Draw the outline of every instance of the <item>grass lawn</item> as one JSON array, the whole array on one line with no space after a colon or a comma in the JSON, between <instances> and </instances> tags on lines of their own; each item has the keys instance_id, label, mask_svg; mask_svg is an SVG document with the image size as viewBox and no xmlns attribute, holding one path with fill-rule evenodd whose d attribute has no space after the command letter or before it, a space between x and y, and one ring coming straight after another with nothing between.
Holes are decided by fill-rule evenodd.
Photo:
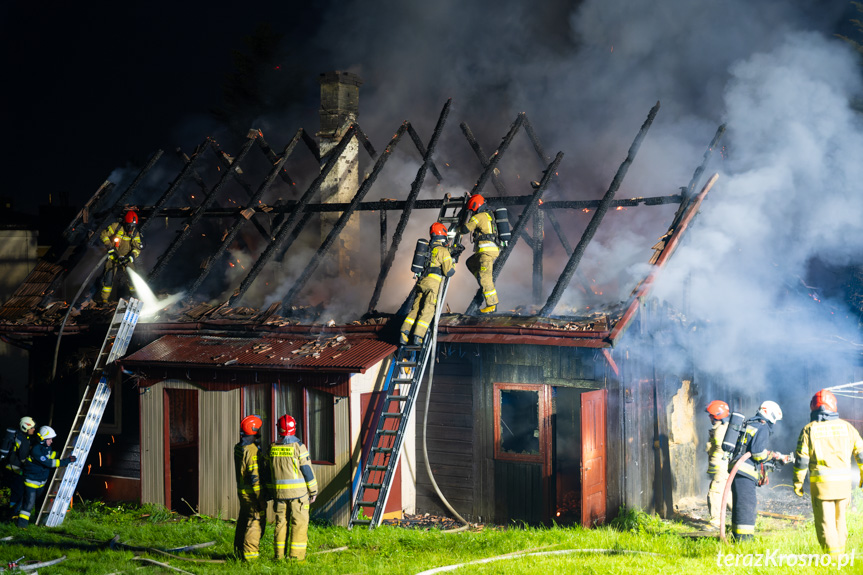
<instances>
[{"instance_id":1,"label":"grass lawn","mask_svg":"<svg viewBox=\"0 0 863 575\"><path fill-rule=\"evenodd\" d=\"M590 530L577 527L534 528L524 527L492 527L455 533L384 526L371 531L320 525L310 526L309 557L302 563L273 562L272 528L270 524L262 542L261 559L251 565L236 561L232 554L234 522L202 517L184 518L155 506L110 506L98 501L75 505L62 526L55 528L31 527L22 531L8 523L0 525L0 539L12 536L12 540L0 542L0 568L21 556L30 561L45 561L67 555L65 562L38 570L43 574L177 573L163 567L133 559L137 556L153 559L189 573L261 573L287 572L324 574L373 573L413 573L510 554L509 558L461 567L448 573L533 573L545 575L556 573L660 573L695 575L719 573L838 572L837 566L824 567L778 566L781 554L807 554L819 552L811 522L795 526L784 520L759 519L760 534L754 543L743 545L724 545L715 539L694 539L683 535L693 528L638 513L627 513L612 525ZM846 565L840 572L863 573L863 514L850 515L848 551L855 550L854 565ZM174 555L225 563L195 562L151 552L112 548L107 543L119 535L118 542L131 546L167 549L214 541L216 545ZM717 554L766 554L777 562L760 567L745 566L746 556L717 559ZM617 553L587 552L591 549L613 550ZM740 561L738 566L725 566L724 561Z\"/></svg>"}]
</instances>

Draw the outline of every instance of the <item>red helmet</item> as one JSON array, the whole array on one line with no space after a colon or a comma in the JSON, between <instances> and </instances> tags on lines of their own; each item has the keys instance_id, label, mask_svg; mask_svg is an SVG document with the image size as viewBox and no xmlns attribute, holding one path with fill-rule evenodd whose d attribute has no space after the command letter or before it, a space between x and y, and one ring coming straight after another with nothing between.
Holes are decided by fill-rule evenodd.
<instances>
[{"instance_id":1,"label":"red helmet","mask_svg":"<svg viewBox=\"0 0 863 575\"><path fill-rule=\"evenodd\" d=\"M135 211L130 210L126 212L124 219L124 223L129 224L138 225L138 217Z\"/></svg>"},{"instance_id":2,"label":"red helmet","mask_svg":"<svg viewBox=\"0 0 863 575\"><path fill-rule=\"evenodd\" d=\"M243 418L240 424L243 434L248 435L256 435L263 426L263 421L258 415L250 415Z\"/></svg>"},{"instance_id":3,"label":"red helmet","mask_svg":"<svg viewBox=\"0 0 863 575\"><path fill-rule=\"evenodd\" d=\"M466 207L469 211L477 211L481 206L485 204L485 200L483 196L479 194L474 194L470 196Z\"/></svg>"},{"instance_id":4,"label":"red helmet","mask_svg":"<svg viewBox=\"0 0 863 575\"><path fill-rule=\"evenodd\" d=\"M278 423L278 430L280 436L286 436L295 435L296 429L296 420L291 416L286 414L279 418Z\"/></svg>"},{"instance_id":5,"label":"red helmet","mask_svg":"<svg viewBox=\"0 0 863 575\"><path fill-rule=\"evenodd\" d=\"M810 410L814 411L819 408L823 407L825 411L834 412L838 412L838 406L836 397L832 392L826 389L822 389L813 396L810 402Z\"/></svg>"},{"instance_id":6,"label":"red helmet","mask_svg":"<svg viewBox=\"0 0 863 575\"><path fill-rule=\"evenodd\" d=\"M446 238L448 234L446 227L441 222L436 222L431 225L430 230L430 235L433 239L436 237L441 237Z\"/></svg>"},{"instance_id":7,"label":"red helmet","mask_svg":"<svg viewBox=\"0 0 863 575\"><path fill-rule=\"evenodd\" d=\"M730 410L728 404L720 400L713 400L707 405L706 410L713 418L717 420L727 418L730 414Z\"/></svg>"}]
</instances>

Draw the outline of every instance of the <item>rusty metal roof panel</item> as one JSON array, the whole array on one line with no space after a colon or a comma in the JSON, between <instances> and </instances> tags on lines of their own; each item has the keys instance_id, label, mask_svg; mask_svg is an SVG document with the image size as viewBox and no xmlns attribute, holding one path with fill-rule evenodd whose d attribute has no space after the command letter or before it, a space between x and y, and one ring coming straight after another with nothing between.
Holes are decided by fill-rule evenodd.
<instances>
[{"instance_id":1,"label":"rusty metal roof panel","mask_svg":"<svg viewBox=\"0 0 863 575\"><path fill-rule=\"evenodd\" d=\"M234 369L260 369L346 372L351 373L362 373L396 351L396 346L373 338L338 335L316 338L282 337L251 338L189 335L167 335L162 337L122 360L124 365L154 364L193 367L222 367Z\"/></svg>"}]
</instances>

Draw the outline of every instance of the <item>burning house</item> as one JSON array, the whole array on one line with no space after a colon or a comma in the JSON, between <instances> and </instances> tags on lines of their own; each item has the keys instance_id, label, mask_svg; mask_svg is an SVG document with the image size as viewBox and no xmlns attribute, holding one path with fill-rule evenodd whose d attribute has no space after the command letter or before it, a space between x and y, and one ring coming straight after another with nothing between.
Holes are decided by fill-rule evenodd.
<instances>
[{"instance_id":1,"label":"burning house","mask_svg":"<svg viewBox=\"0 0 863 575\"><path fill-rule=\"evenodd\" d=\"M139 214L145 247L136 266L153 293L185 295L140 322L112 383L114 393L78 490L85 496L158 503L179 511L235 517L238 507L231 458L242 415L254 413L264 418L263 442L271 440L280 414L294 414L301 438L309 447L321 491L312 513L346 526L383 406L406 295L412 285L402 241L410 228L422 236L447 197L482 192L490 205L509 209L514 235L494 266L499 283L509 276L527 287L505 302L514 310L477 317L480 296L445 300L424 388L408 427L385 513L447 512L436 487L462 516L475 521L578 522L589 525L611 518L622 505L670 514L678 500L700 494L701 434L696 423L707 391L726 391L722 383L697 381L692 364L665 362L662 347L684 346L681 314L650 299L652 286L689 230L716 179L708 168L725 127L705 136L706 151L689 182L668 182L670 193L623 199L615 197L660 107L653 106L601 199L579 199L563 172L564 152L548 157L526 113L519 114L492 153L487 152L464 121L460 130L477 160L472 186L448 181L446 158L459 153L440 149L452 102L446 102L427 142L410 121L400 124L383 150L375 148L358 123L359 77L338 71L321 76L321 129L316 138L300 128L279 152L254 128L237 150L226 151L212 137L171 159L159 150L140 171L119 182L105 182L0 311L0 329L5 339L30 350L29 390L35 417L67 430L112 309L94 302L100 259L99 231L131 207ZM578 269L586 250L607 215L659 209L664 217L649 217L637 277L611 276L597 284ZM455 277L461 294L475 292L475 282L460 263ZM410 179L387 175L395 153L408 153L394 171L412 167ZM506 166L532 170L511 193ZM583 292L584 308L561 305L567 289ZM559 274L546 299L548 273ZM580 227L580 237L573 247L570 229ZM372 235L379 235L379 250L369 250Z\"/></svg>"}]
</instances>

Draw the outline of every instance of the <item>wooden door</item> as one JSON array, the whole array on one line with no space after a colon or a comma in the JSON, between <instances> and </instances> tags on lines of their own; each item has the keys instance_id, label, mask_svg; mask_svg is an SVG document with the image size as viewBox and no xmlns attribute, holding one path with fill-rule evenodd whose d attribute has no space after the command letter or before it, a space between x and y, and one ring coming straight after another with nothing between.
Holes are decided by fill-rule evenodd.
<instances>
[{"instance_id":1,"label":"wooden door","mask_svg":"<svg viewBox=\"0 0 863 575\"><path fill-rule=\"evenodd\" d=\"M583 526L588 527L604 522L606 515L606 411L607 389L582 393L581 398L582 460L581 468L582 500L582 514L581 521Z\"/></svg>"}]
</instances>

